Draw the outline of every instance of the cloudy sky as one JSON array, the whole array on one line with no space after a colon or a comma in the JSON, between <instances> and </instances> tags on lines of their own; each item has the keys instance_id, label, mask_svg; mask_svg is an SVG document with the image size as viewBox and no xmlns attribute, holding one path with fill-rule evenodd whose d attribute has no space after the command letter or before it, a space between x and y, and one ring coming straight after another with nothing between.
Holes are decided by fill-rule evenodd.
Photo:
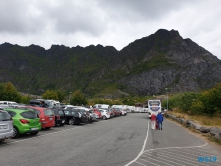
<instances>
[{"instance_id":1,"label":"cloudy sky","mask_svg":"<svg viewBox=\"0 0 221 166\"><path fill-rule=\"evenodd\" d=\"M159 29L165 29L169 30L174 29L179 31L180 35L184 38L189 38L209 51L221 60L221 0L0 0L0 44L7 42L13 44L17 44L23 46L27 46L35 44L43 47L48 50L52 44L57 44L72 47L79 45L83 47L93 44L94 45L100 44L104 46L114 46L118 51L127 45L137 39L148 36L154 33Z\"/></svg>"}]
</instances>

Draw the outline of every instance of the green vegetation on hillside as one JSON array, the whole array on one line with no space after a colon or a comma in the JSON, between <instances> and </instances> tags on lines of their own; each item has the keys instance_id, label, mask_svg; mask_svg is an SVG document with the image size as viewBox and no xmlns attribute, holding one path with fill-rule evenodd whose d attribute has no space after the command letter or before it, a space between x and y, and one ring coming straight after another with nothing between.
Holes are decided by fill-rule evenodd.
<instances>
[{"instance_id":1,"label":"green vegetation on hillside","mask_svg":"<svg viewBox=\"0 0 221 166\"><path fill-rule=\"evenodd\" d=\"M165 56L166 56L166 55L162 53L160 54L159 54L153 57L149 60L147 61L143 61L141 62L133 68L133 71L132 69L129 75L134 74L136 74L141 73L141 72L150 70L154 68L161 67L170 66L171 64L171 62L170 64Z\"/></svg>"},{"instance_id":2,"label":"green vegetation on hillside","mask_svg":"<svg viewBox=\"0 0 221 166\"><path fill-rule=\"evenodd\" d=\"M171 110L175 108L177 108L183 112L188 114L191 115L202 115L213 116L217 116L221 118L221 83L219 83L213 88L209 90L201 92L195 93L196 92L191 92L179 93L171 96L168 101L169 105L169 110ZM166 108L167 101L164 101L162 105Z\"/></svg>"}]
</instances>

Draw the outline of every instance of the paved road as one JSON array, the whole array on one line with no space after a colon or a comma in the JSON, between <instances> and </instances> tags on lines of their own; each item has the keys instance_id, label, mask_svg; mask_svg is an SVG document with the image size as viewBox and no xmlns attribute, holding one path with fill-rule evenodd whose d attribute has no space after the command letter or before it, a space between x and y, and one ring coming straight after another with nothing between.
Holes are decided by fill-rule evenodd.
<instances>
[{"instance_id":1,"label":"paved road","mask_svg":"<svg viewBox=\"0 0 221 166\"><path fill-rule=\"evenodd\" d=\"M156 165L221 165L221 155L220 151L215 149L212 145L206 143L206 142L190 133L185 129L173 122L165 120L163 130L150 130L150 124L145 113L129 114L126 116L115 118L108 120L101 120L92 124L86 125L78 125L72 126L66 125L62 127L56 127L49 130L43 130L36 136L25 135L17 139L6 140L5 142L0 144L0 166L44 166L64 166L68 165L81 166L114 166L131 165L131 166ZM218 161L211 163L204 163L198 162L198 156L216 156Z\"/></svg>"}]
</instances>

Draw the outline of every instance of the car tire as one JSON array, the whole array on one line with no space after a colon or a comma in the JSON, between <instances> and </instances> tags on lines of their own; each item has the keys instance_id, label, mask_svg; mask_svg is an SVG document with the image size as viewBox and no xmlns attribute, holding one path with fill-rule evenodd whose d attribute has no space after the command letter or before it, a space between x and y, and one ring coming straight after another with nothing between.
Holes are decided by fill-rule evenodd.
<instances>
[{"instance_id":1,"label":"car tire","mask_svg":"<svg viewBox=\"0 0 221 166\"><path fill-rule=\"evenodd\" d=\"M39 131L34 132L30 133L32 135L37 135Z\"/></svg>"},{"instance_id":2,"label":"car tire","mask_svg":"<svg viewBox=\"0 0 221 166\"><path fill-rule=\"evenodd\" d=\"M75 123L74 119L70 119L69 121L69 125L74 125Z\"/></svg>"},{"instance_id":3,"label":"car tire","mask_svg":"<svg viewBox=\"0 0 221 166\"><path fill-rule=\"evenodd\" d=\"M0 142L2 142L6 139L0 139Z\"/></svg>"},{"instance_id":4,"label":"car tire","mask_svg":"<svg viewBox=\"0 0 221 166\"><path fill-rule=\"evenodd\" d=\"M107 119L106 116L103 116L102 119L105 120Z\"/></svg>"},{"instance_id":5,"label":"car tire","mask_svg":"<svg viewBox=\"0 0 221 166\"><path fill-rule=\"evenodd\" d=\"M12 138L16 138L19 137L20 134L18 129L15 127L13 127L14 134L13 134Z\"/></svg>"},{"instance_id":6,"label":"car tire","mask_svg":"<svg viewBox=\"0 0 221 166\"><path fill-rule=\"evenodd\" d=\"M64 126L64 123L63 123L61 124L60 125L60 126Z\"/></svg>"}]
</instances>

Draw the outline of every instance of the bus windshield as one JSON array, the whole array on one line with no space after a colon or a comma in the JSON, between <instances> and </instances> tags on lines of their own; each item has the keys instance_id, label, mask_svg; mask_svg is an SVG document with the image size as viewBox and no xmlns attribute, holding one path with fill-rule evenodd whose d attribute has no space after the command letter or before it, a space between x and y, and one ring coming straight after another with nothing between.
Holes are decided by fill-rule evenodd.
<instances>
[{"instance_id":1,"label":"bus windshield","mask_svg":"<svg viewBox=\"0 0 221 166\"><path fill-rule=\"evenodd\" d=\"M150 113L153 114L151 113L158 114L156 113L161 112L161 101L159 100L149 100L148 103L148 108Z\"/></svg>"}]
</instances>

